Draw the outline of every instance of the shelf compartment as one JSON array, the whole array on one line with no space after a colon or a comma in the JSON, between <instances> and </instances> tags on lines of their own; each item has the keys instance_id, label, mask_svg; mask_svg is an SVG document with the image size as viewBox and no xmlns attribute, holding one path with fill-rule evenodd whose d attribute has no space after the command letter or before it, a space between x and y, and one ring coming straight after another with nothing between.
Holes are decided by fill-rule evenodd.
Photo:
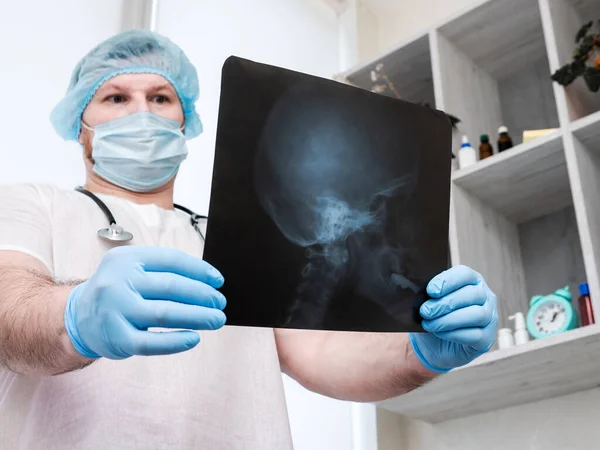
<instances>
[{"instance_id":1,"label":"shelf compartment","mask_svg":"<svg viewBox=\"0 0 600 450\"><path fill-rule=\"evenodd\" d=\"M576 121L571 124L571 130L577 139L590 150L598 152L600 155L600 111L584 117Z\"/></svg>"},{"instance_id":2,"label":"shelf compartment","mask_svg":"<svg viewBox=\"0 0 600 450\"><path fill-rule=\"evenodd\" d=\"M486 2L461 16L440 27L436 32L435 46L431 52L439 56L441 104L443 110L460 118L459 132L455 135L454 148L458 150L461 134L466 134L474 147L478 147L480 134L488 134L495 148L499 126L506 124L515 144L522 143L523 131L528 130L559 128L559 122L556 101L552 85L548 55L544 44L542 22L537 0L506 0Z\"/></svg>"},{"instance_id":3,"label":"shelf compartment","mask_svg":"<svg viewBox=\"0 0 600 450\"><path fill-rule=\"evenodd\" d=\"M423 35L399 48L347 73L344 77L355 86L368 90L372 90L374 84L371 78L371 72L380 62L384 64L384 69L389 78L395 86L402 99L414 103L426 103L435 108L435 103L430 50L429 39L428 35ZM383 94L395 98L391 92L387 91Z\"/></svg>"},{"instance_id":4,"label":"shelf compartment","mask_svg":"<svg viewBox=\"0 0 600 450\"><path fill-rule=\"evenodd\" d=\"M596 0L547 0L550 8L551 21L556 43L556 49L558 53L558 66L553 71L572 61L572 54L576 46L575 39L576 33L583 24L591 20L600 20L600 3ZM572 84L564 88L569 118L572 122L600 110L600 92L594 93L590 92L582 78L578 77Z\"/></svg>"},{"instance_id":5,"label":"shelf compartment","mask_svg":"<svg viewBox=\"0 0 600 450\"><path fill-rule=\"evenodd\" d=\"M458 368L407 394L377 403L381 408L428 422L435 423L568 394L600 386L600 359L592 356L600 354L600 326L592 325L540 340L535 340L520 346L488 353L466 366Z\"/></svg>"},{"instance_id":6,"label":"shelf compartment","mask_svg":"<svg viewBox=\"0 0 600 450\"><path fill-rule=\"evenodd\" d=\"M469 191L486 204L517 224L559 210L572 203L568 174L560 130L547 135L485 159L465 169L453 172L452 179L455 184Z\"/></svg>"}]
</instances>

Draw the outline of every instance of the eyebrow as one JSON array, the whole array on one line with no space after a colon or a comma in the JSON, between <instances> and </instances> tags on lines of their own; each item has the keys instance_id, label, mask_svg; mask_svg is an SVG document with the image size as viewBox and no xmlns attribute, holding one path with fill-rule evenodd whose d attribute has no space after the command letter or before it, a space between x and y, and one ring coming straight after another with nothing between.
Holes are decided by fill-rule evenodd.
<instances>
[{"instance_id":1,"label":"eyebrow","mask_svg":"<svg viewBox=\"0 0 600 450\"><path fill-rule=\"evenodd\" d=\"M98 91L102 92L113 89L120 90L124 90L128 92L129 88L116 83L108 82L101 86ZM175 92L174 88L167 82L164 83L150 86L149 90L156 92L160 91L164 89L171 90Z\"/></svg>"},{"instance_id":2,"label":"eyebrow","mask_svg":"<svg viewBox=\"0 0 600 450\"><path fill-rule=\"evenodd\" d=\"M152 87L152 91L153 90L156 92L160 91L165 90L165 89L173 92L174 93L176 92L174 88L171 84L167 82L161 85L156 86Z\"/></svg>"}]
</instances>

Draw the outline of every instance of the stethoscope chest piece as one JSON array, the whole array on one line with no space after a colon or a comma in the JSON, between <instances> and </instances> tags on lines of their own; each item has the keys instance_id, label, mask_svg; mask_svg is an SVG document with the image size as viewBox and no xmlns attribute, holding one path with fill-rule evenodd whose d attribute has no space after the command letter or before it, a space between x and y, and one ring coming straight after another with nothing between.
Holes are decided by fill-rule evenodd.
<instances>
[{"instance_id":1,"label":"stethoscope chest piece","mask_svg":"<svg viewBox=\"0 0 600 450\"><path fill-rule=\"evenodd\" d=\"M111 224L108 228L104 228L97 231L100 238L110 242L123 242L130 241L133 237L132 233L126 231L120 226L115 224Z\"/></svg>"},{"instance_id":2,"label":"stethoscope chest piece","mask_svg":"<svg viewBox=\"0 0 600 450\"><path fill-rule=\"evenodd\" d=\"M97 233L101 239L111 242L126 242L133 239L132 233L125 231L122 226L117 225L114 217L108 207L96 195L80 186L79 186L75 188L75 190L85 195L94 201L104 214L108 220L110 225L106 228L99 229ZM204 236L198 224L199 219L207 219L207 217L196 214L192 211L180 205L174 204L174 208L180 209L190 215L190 221L194 228L198 233L204 242Z\"/></svg>"}]
</instances>

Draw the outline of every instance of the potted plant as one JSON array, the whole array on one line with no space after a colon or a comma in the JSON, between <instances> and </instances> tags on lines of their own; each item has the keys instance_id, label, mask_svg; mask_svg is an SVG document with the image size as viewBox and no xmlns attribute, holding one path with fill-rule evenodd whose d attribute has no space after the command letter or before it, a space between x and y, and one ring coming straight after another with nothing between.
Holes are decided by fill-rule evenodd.
<instances>
[{"instance_id":1,"label":"potted plant","mask_svg":"<svg viewBox=\"0 0 600 450\"><path fill-rule=\"evenodd\" d=\"M578 44L573 53L573 61L565 65L552 74L551 79L556 82L564 86L571 84L577 78L582 76L588 88L592 92L597 92L600 88L600 20L595 22L591 21L583 25L576 34L575 43Z\"/></svg>"}]
</instances>

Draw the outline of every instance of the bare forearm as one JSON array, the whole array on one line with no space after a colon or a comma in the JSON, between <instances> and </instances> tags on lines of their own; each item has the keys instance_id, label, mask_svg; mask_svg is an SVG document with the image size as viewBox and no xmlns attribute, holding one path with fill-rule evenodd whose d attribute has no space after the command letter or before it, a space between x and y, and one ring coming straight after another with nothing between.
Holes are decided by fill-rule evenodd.
<instances>
[{"instance_id":1,"label":"bare forearm","mask_svg":"<svg viewBox=\"0 0 600 450\"><path fill-rule=\"evenodd\" d=\"M360 333L276 330L282 370L310 390L335 398L360 402L378 401L406 393L420 386L437 375L423 367L414 354L407 334L389 333Z\"/></svg>"},{"instance_id":2,"label":"bare forearm","mask_svg":"<svg viewBox=\"0 0 600 450\"><path fill-rule=\"evenodd\" d=\"M72 346L65 330L63 316L67 298L72 286L57 284L49 277L39 272L23 267L0 265L0 343L0 364L15 372L30 375L55 375L84 367L93 361L79 355Z\"/></svg>"}]
</instances>

